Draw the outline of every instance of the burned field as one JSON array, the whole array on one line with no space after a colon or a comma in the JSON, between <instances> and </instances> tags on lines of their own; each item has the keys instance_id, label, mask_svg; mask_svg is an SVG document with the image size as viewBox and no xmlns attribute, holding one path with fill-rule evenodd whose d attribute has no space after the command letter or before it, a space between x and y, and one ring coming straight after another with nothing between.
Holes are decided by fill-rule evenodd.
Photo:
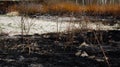
<instances>
[{"instance_id":1,"label":"burned field","mask_svg":"<svg viewBox=\"0 0 120 67\"><path fill-rule=\"evenodd\" d=\"M120 2L119 0L38 0L34 1L30 0L26 1L22 0L22 1L13 0L11 1L0 1L0 67L119 67L120 65L120 12L120 4L119 6Z\"/></svg>"},{"instance_id":2,"label":"burned field","mask_svg":"<svg viewBox=\"0 0 120 67\"><path fill-rule=\"evenodd\" d=\"M88 31L73 33L52 33L44 34L38 35L40 34L28 35L16 35L12 36L6 35L0 35L0 67L107 67L108 65L112 66L110 67L118 67L120 63L120 35L119 37L120 31L118 30L110 30L108 31ZM104 51L105 55L104 57L104 55L100 47L102 47ZM106 57L109 63L109 65L107 62L106 61Z\"/></svg>"}]
</instances>

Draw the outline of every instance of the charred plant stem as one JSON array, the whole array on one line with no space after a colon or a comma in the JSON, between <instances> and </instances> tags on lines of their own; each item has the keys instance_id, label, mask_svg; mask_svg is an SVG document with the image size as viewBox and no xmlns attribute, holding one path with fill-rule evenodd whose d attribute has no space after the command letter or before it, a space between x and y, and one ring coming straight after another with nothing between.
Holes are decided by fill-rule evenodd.
<instances>
[{"instance_id":1,"label":"charred plant stem","mask_svg":"<svg viewBox=\"0 0 120 67\"><path fill-rule=\"evenodd\" d=\"M96 40L97 40L97 42L104 56L106 62L108 66L109 67L111 67L107 57L103 48L101 45L101 44L95 32L93 32Z\"/></svg>"}]
</instances>

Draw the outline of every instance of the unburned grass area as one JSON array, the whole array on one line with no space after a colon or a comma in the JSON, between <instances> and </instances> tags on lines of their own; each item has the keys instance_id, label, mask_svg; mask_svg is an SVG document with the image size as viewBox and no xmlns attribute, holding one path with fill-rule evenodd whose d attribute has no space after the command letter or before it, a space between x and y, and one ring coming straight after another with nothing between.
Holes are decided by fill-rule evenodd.
<instances>
[{"instance_id":1,"label":"unburned grass area","mask_svg":"<svg viewBox=\"0 0 120 67\"><path fill-rule=\"evenodd\" d=\"M120 13L120 5L118 4L116 4L112 5L114 4L99 5L94 4L92 5L85 5L85 6L69 2L60 2L60 3L44 4L36 4L32 3L26 4L22 4L9 6L7 10L8 12L17 11L21 14L25 14L32 15L40 13L38 14L43 14L58 15L72 15L70 14L75 15L80 15L84 14L89 15L109 15L114 16L118 16L120 15L119 11Z\"/></svg>"}]
</instances>

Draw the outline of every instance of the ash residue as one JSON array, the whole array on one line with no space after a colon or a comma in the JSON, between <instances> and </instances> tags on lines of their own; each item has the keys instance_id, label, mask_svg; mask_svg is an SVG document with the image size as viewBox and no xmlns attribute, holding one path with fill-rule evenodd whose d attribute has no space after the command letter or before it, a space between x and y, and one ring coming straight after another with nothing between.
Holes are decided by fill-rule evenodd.
<instances>
[{"instance_id":1,"label":"ash residue","mask_svg":"<svg viewBox=\"0 0 120 67\"><path fill-rule=\"evenodd\" d=\"M67 34L63 33L53 33L38 35L40 34L30 35L23 35L25 36L19 35L12 36L5 35L1 35L0 42L0 67L107 67L106 61L98 44L99 44L102 46L105 52L111 67L118 67L120 63L120 37L119 35L120 31L93 31L92 32L80 33L74 33L74 35L70 33ZM94 32L95 32L99 39L100 43L97 43L96 39L95 38ZM101 34L102 38L100 36Z\"/></svg>"}]
</instances>

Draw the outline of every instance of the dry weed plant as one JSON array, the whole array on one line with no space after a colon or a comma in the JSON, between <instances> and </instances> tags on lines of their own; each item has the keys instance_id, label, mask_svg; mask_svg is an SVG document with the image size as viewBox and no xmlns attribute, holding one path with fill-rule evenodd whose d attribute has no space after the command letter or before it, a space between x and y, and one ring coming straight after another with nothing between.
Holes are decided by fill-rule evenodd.
<instances>
[{"instance_id":1,"label":"dry weed plant","mask_svg":"<svg viewBox=\"0 0 120 67\"><path fill-rule=\"evenodd\" d=\"M7 49L18 50L20 49L21 51L22 52L26 51L27 48L29 54L36 50L39 50L38 45L37 43L31 42L31 38L29 37L23 37L29 35L30 30L32 29L35 24L34 25L35 20L31 18L31 19L27 16L24 15L22 16L21 16L20 20L21 18L20 22L19 22L15 20L15 22L19 24L20 25L18 25L21 30L21 44L17 44L12 46L9 48ZM28 43L23 43L26 42ZM12 20L14 20L13 18ZM22 49L23 50L21 50L21 49Z\"/></svg>"},{"instance_id":2,"label":"dry weed plant","mask_svg":"<svg viewBox=\"0 0 120 67\"><path fill-rule=\"evenodd\" d=\"M38 44L31 42L31 39L29 38L27 39L27 43L23 43L26 42L26 37L23 37L29 35L29 33L34 26L35 26L34 21L35 23L35 19L33 18L29 18L28 15L29 11L31 11L33 7L31 8L29 7L28 9L28 4L26 7L24 3L23 1L21 4L21 6L19 6L19 7L15 5L13 7L9 7L11 8L7 10L10 11L17 11L14 9L18 9L23 11L25 12L21 15L20 22L18 22L16 19L15 22L19 23L19 28L20 26L21 32L21 44L13 45L15 46L10 47L10 49L16 49L14 50L19 49L24 49L20 51L25 51L25 49L29 49L28 50L29 55L32 51L38 50L38 47L37 49L38 46L35 46ZM34 4L33 6L35 7ZM22 5L24 4L24 6ZM19 8L20 7L22 8ZM34 11L33 10L33 12L34 12ZM13 20L14 20L14 19L13 18ZM8 47L8 49L9 49L9 48Z\"/></svg>"}]
</instances>

